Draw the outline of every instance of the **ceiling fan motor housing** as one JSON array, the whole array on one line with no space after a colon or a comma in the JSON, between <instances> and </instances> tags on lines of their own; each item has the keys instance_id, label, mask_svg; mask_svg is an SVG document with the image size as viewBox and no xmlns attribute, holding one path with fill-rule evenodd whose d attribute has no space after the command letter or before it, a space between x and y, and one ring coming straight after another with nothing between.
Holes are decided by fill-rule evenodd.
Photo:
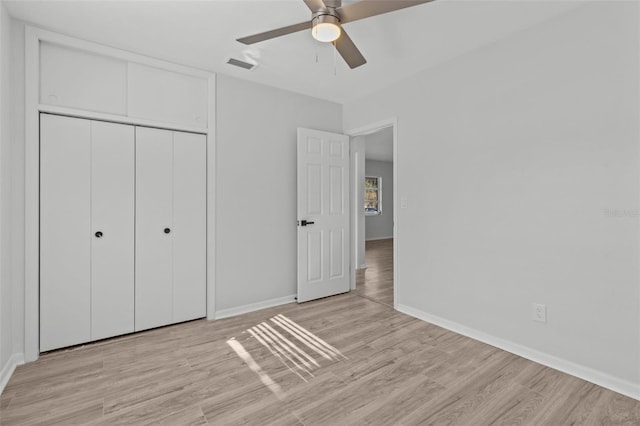
<instances>
[{"instance_id":1,"label":"ceiling fan motor housing","mask_svg":"<svg viewBox=\"0 0 640 426\"><path fill-rule=\"evenodd\" d=\"M318 24L325 23L329 24L340 25L340 20L338 16L335 12L327 11L322 11L313 14L312 23L314 26Z\"/></svg>"}]
</instances>

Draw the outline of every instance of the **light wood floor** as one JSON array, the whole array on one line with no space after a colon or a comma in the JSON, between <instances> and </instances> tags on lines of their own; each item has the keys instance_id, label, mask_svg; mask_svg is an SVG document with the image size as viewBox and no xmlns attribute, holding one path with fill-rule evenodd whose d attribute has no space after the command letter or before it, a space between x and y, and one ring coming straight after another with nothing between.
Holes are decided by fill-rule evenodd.
<instances>
[{"instance_id":1,"label":"light wood floor","mask_svg":"<svg viewBox=\"0 0 640 426\"><path fill-rule=\"evenodd\" d=\"M101 424L196 424L309 425L394 424L521 425L640 425L640 402L395 311L390 307L352 293L298 305L291 304L214 322L194 321L43 356L36 362L18 367L0 399L0 421L3 425L26 424ZM264 340L279 341L277 347Z\"/></svg>"},{"instance_id":2,"label":"light wood floor","mask_svg":"<svg viewBox=\"0 0 640 426\"><path fill-rule=\"evenodd\" d=\"M356 294L382 304L393 307L393 239L385 239L381 240L367 241L365 248L365 262L368 268L356 271Z\"/></svg>"}]
</instances>

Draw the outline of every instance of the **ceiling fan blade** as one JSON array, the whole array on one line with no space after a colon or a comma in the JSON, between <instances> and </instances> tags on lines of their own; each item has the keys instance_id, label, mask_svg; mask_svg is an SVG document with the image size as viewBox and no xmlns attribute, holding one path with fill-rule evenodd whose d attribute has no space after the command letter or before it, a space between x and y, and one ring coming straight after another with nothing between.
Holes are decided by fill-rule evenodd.
<instances>
[{"instance_id":1,"label":"ceiling fan blade","mask_svg":"<svg viewBox=\"0 0 640 426\"><path fill-rule=\"evenodd\" d=\"M348 65L352 69L365 64L367 61L343 28L340 36L335 42L335 47L340 54Z\"/></svg>"},{"instance_id":2,"label":"ceiling fan blade","mask_svg":"<svg viewBox=\"0 0 640 426\"><path fill-rule=\"evenodd\" d=\"M300 23L253 35L237 39L238 42L248 45L282 36L293 33L305 30L311 29L311 24L308 20Z\"/></svg>"},{"instance_id":3,"label":"ceiling fan blade","mask_svg":"<svg viewBox=\"0 0 640 426\"><path fill-rule=\"evenodd\" d=\"M317 11L322 9L326 9L326 5L324 4L323 0L303 0L304 2L311 11L312 12L317 12Z\"/></svg>"},{"instance_id":4,"label":"ceiling fan blade","mask_svg":"<svg viewBox=\"0 0 640 426\"><path fill-rule=\"evenodd\" d=\"M402 9L430 2L435 0L362 0L355 3L349 4L336 10L340 18L342 24Z\"/></svg>"}]
</instances>

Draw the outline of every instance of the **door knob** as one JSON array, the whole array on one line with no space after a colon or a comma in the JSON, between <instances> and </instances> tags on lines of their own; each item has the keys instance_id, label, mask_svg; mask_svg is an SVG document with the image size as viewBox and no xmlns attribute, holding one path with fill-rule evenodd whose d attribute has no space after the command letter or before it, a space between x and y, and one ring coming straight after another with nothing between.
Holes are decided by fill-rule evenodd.
<instances>
[{"instance_id":1,"label":"door knob","mask_svg":"<svg viewBox=\"0 0 640 426\"><path fill-rule=\"evenodd\" d=\"M300 222L300 226L305 226L310 225L316 223L313 221L301 220Z\"/></svg>"},{"instance_id":2,"label":"door knob","mask_svg":"<svg viewBox=\"0 0 640 426\"><path fill-rule=\"evenodd\" d=\"M95 233L95 237L97 238L101 238L103 235L103 233L99 231Z\"/></svg>"},{"instance_id":3,"label":"door knob","mask_svg":"<svg viewBox=\"0 0 640 426\"><path fill-rule=\"evenodd\" d=\"M165 234L169 234L171 232L170 228L164 228L164 232Z\"/></svg>"}]
</instances>

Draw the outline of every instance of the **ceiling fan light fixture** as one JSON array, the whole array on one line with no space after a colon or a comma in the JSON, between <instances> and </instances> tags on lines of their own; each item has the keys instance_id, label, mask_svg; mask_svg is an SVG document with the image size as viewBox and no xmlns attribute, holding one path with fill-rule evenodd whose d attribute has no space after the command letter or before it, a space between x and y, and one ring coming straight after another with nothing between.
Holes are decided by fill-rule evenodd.
<instances>
[{"instance_id":1,"label":"ceiling fan light fixture","mask_svg":"<svg viewBox=\"0 0 640 426\"><path fill-rule=\"evenodd\" d=\"M336 40L340 37L341 31L338 18L332 15L318 15L313 19L312 28L312 36L317 40L321 42L332 42Z\"/></svg>"}]
</instances>

